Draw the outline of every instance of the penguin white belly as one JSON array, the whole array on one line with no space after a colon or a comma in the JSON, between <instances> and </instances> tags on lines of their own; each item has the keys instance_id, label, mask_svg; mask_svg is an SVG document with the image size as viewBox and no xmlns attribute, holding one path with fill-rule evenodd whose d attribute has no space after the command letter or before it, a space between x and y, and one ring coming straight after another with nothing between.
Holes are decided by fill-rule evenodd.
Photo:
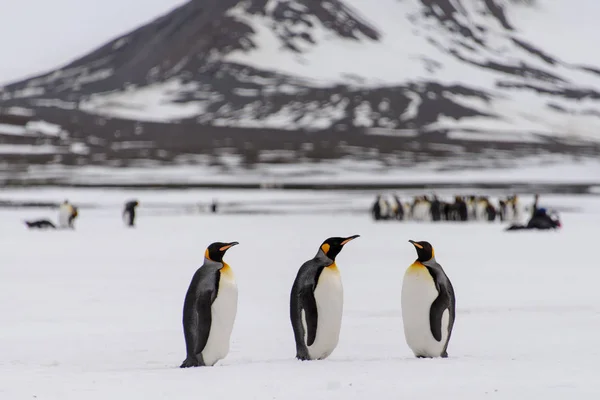
<instances>
[{"instance_id":1,"label":"penguin white belly","mask_svg":"<svg viewBox=\"0 0 600 400\"><path fill-rule=\"evenodd\" d=\"M475 219L476 217L476 209L475 205L471 202L469 201L467 204L467 211L468 219Z\"/></svg>"},{"instance_id":2,"label":"penguin white belly","mask_svg":"<svg viewBox=\"0 0 600 400\"><path fill-rule=\"evenodd\" d=\"M339 271L335 265L329 267L325 267L321 273L314 294L318 313L316 337L312 345L308 347L308 352L311 359L323 359L328 357L338 345L343 309L343 288L341 278Z\"/></svg>"},{"instance_id":3,"label":"penguin white belly","mask_svg":"<svg viewBox=\"0 0 600 400\"><path fill-rule=\"evenodd\" d=\"M222 359L228 354L230 346L230 339L237 311L238 290L233 273L228 267L224 267L221 271L221 275L217 297L211 306L211 326L208 339L202 354L205 365L212 366L218 361Z\"/></svg>"},{"instance_id":4,"label":"penguin white belly","mask_svg":"<svg viewBox=\"0 0 600 400\"><path fill-rule=\"evenodd\" d=\"M448 337L449 312L447 309L442 316L442 340L438 342L433 336L430 325L430 309L433 302L438 296L438 292L435 286L435 283L427 268L419 264L415 263L409 267L405 274L403 282L401 297L401 305L405 337L408 345L416 356L431 357L439 357L442 353Z\"/></svg>"},{"instance_id":5,"label":"penguin white belly","mask_svg":"<svg viewBox=\"0 0 600 400\"><path fill-rule=\"evenodd\" d=\"M68 221L71 214L71 210L70 210L69 206L64 206L64 205L60 207L59 211L58 220L58 224L59 228L67 228L70 226L69 225Z\"/></svg>"},{"instance_id":6,"label":"penguin white belly","mask_svg":"<svg viewBox=\"0 0 600 400\"><path fill-rule=\"evenodd\" d=\"M486 220L486 204L482 202L481 202L477 204L476 209L476 218L478 221L482 220Z\"/></svg>"},{"instance_id":7,"label":"penguin white belly","mask_svg":"<svg viewBox=\"0 0 600 400\"><path fill-rule=\"evenodd\" d=\"M430 205L427 203L423 202L416 205L415 204L414 215L414 219L420 221L426 221L430 219Z\"/></svg>"}]
</instances>

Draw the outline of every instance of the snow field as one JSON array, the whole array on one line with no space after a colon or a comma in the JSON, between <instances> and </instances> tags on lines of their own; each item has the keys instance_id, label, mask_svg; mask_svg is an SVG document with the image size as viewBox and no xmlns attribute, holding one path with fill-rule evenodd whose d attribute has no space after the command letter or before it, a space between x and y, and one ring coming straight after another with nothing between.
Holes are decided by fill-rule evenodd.
<instances>
[{"instance_id":1,"label":"snow field","mask_svg":"<svg viewBox=\"0 0 600 400\"><path fill-rule=\"evenodd\" d=\"M593 249L600 212L597 197L543 197L548 206L581 205L580 212L563 212L564 229L559 232L503 232L501 224L374 223L365 215L151 215L141 208L138 228L128 230L122 226L116 192L106 196L69 193L72 202L96 199L112 208L82 209L76 232L37 232L24 230L21 220L35 216L55 217L53 210L0 210L0 233L4 241L0 269L0 397L4 399L100 399L113 398L144 399L232 399L298 399L303 398L362 399L367 397L429 399L442 395L451 399L563 399L573 395L580 399L596 399L600 393L596 372L597 338L600 316ZM225 257L239 280L239 307L229 356L212 368L178 369L185 355L181 319L183 299L193 272L201 265L204 248L213 241L240 241ZM337 258L346 292L340 344L327 361L297 362L288 311L290 286L301 263L313 256L325 237L360 234ZM447 359L416 360L404 342L399 296L404 271L417 256L407 239L431 241L454 286L457 297L457 318ZM153 201L178 201L178 197L154 194ZM245 197L246 201L258 199L250 192ZM123 201L133 195L121 192Z\"/></svg>"}]
</instances>

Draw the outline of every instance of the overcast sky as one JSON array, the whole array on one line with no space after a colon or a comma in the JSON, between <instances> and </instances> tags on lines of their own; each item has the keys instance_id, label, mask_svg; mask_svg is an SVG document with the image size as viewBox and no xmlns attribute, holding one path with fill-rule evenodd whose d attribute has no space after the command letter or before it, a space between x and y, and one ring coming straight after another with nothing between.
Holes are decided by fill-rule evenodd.
<instances>
[{"instance_id":1,"label":"overcast sky","mask_svg":"<svg viewBox=\"0 0 600 400\"><path fill-rule=\"evenodd\" d=\"M82 55L111 39L151 20L188 1L185 0L1 0L0 5L0 84L7 83L54 68Z\"/></svg>"}]
</instances>

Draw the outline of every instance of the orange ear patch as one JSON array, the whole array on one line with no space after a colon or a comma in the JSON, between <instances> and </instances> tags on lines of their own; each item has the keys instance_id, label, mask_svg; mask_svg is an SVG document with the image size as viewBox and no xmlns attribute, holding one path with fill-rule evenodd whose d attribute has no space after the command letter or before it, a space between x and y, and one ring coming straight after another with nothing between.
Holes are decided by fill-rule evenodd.
<instances>
[{"instance_id":1,"label":"orange ear patch","mask_svg":"<svg viewBox=\"0 0 600 400\"><path fill-rule=\"evenodd\" d=\"M209 253L209 251L207 248L205 251L205 257L206 259L211 260Z\"/></svg>"},{"instance_id":2,"label":"orange ear patch","mask_svg":"<svg viewBox=\"0 0 600 400\"><path fill-rule=\"evenodd\" d=\"M321 246L321 249L326 255L330 249L330 245L326 243Z\"/></svg>"}]
</instances>

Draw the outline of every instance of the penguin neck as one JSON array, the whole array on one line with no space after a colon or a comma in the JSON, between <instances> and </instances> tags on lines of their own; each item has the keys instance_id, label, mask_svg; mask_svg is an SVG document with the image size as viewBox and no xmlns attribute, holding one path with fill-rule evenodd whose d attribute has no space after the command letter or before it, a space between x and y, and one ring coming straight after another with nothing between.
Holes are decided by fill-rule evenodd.
<instances>
[{"instance_id":1,"label":"penguin neck","mask_svg":"<svg viewBox=\"0 0 600 400\"><path fill-rule=\"evenodd\" d=\"M332 265L335 264L335 259L332 259L325 254L322 249L319 249L315 257L315 259L321 261L326 264L326 266Z\"/></svg>"},{"instance_id":2,"label":"penguin neck","mask_svg":"<svg viewBox=\"0 0 600 400\"><path fill-rule=\"evenodd\" d=\"M223 262L218 262L206 257L205 257L204 261L204 265L215 268L221 268L226 264Z\"/></svg>"},{"instance_id":3,"label":"penguin neck","mask_svg":"<svg viewBox=\"0 0 600 400\"><path fill-rule=\"evenodd\" d=\"M435 257L434 255L432 258L426 261L423 261L418 259L417 258L416 263L422 264L426 266L431 266L437 264Z\"/></svg>"}]
</instances>

